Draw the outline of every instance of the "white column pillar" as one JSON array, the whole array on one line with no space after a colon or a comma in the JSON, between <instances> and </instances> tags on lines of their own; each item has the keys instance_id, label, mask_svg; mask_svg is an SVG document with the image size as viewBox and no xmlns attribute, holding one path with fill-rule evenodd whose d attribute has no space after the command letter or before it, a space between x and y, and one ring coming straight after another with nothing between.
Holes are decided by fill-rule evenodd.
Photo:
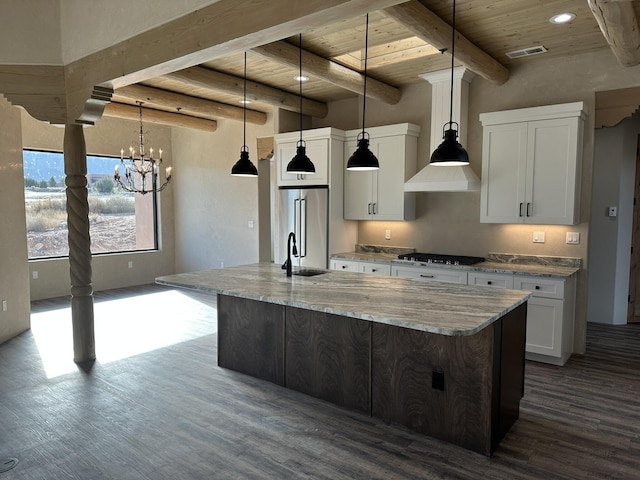
<instances>
[{"instance_id":1,"label":"white column pillar","mask_svg":"<svg viewBox=\"0 0 640 480\"><path fill-rule=\"evenodd\" d=\"M67 204L70 274L72 298L71 302L74 350L74 362L80 364L95 361L95 346L92 275L89 225L89 208L88 204L86 148L82 125L69 124L65 126L64 143L64 157Z\"/></svg>"}]
</instances>

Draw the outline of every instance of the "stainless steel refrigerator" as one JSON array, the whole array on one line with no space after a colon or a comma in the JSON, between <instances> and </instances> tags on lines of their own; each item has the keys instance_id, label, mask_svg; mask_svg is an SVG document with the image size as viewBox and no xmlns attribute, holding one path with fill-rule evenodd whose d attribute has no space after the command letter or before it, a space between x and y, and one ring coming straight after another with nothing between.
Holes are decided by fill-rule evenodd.
<instances>
[{"instance_id":1,"label":"stainless steel refrigerator","mask_svg":"<svg viewBox=\"0 0 640 480\"><path fill-rule=\"evenodd\" d=\"M277 212L274 245L275 262L283 264L287 257L287 241L290 231L295 233L297 248L297 255L292 257L292 265L310 268L328 268L329 256L329 189L325 187L309 188L279 189L276 201Z\"/></svg>"}]
</instances>

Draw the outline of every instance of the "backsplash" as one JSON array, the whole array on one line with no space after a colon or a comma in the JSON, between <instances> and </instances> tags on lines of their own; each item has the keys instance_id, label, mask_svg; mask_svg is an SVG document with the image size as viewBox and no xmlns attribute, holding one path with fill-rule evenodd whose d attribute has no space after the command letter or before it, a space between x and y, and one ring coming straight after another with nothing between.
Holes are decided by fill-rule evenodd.
<instances>
[{"instance_id":1,"label":"backsplash","mask_svg":"<svg viewBox=\"0 0 640 480\"><path fill-rule=\"evenodd\" d=\"M566 267L581 268L581 258L573 257L538 256L534 255L515 254L509 253L501 253L489 252L487 256L486 260L491 262L517 264L532 265L541 265L561 267Z\"/></svg>"},{"instance_id":2,"label":"backsplash","mask_svg":"<svg viewBox=\"0 0 640 480\"><path fill-rule=\"evenodd\" d=\"M411 253L415 253L415 248L393 246L371 245L359 244L355 244L355 251L361 253L379 253L399 255L404 254Z\"/></svg>"}]
</instances>

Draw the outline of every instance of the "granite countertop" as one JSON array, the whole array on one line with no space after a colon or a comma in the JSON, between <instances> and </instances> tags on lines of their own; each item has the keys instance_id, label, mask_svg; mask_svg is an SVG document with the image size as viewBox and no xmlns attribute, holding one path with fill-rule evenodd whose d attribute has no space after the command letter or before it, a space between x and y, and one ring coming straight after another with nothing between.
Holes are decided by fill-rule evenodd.
<instances>
[{"instance_id":1,"label":"granite countertop","mask_svg":"<svg viewBox=\"0 0 640 480\"><path fill-rule=\"evenodd\" d=\"M405 260L399 260L397 254L385 252L367 251L354 251L334 254L330 255L332 259L366 261L408 266L421 266L433 268L454 269L478 272L509 274L520 274L543 277L568 278L576 274L580 269L580 260L569 257L551 257L524 255L489 253L487 257L487 261L468 266L460 265L447 265Z\"/></svg>"},{"instance_id":2,"label":"granite countertop","mask_svg":"<svg viewBox=\"0 0 640 480\"><path fill-rule=\"evenodd\" d=\"M233 296L317 311L451 336L473 335L526 301L531 296L529 292L436 282L418 282L408 279L385 276L373 276L356 273L328 270L323 274L309 277L297 276L287 277L279 265L268 263L260 263L249 265L158 277L155 282L165 285Z\"/></svg>"}]
</instances>

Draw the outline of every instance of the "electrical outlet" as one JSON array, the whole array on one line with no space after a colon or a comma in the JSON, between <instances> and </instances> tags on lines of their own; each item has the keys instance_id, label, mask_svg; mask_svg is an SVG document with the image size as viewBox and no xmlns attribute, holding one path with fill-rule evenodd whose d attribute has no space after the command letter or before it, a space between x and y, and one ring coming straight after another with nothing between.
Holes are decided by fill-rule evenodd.
<instances>
[{"instance_id":1,"label":"electrical outlet","mask_svg":"<svg viewBox=\"0 0 640 480\"><path fill-rule=\"evenodd\" d=\"M617 208L618 207L612 206L608 208L608 216L611 217L616 217L617 215Z\"/></svg>"},{"instance_id":2,"label":"electrical outlet","mask_svg":"<svg viewBox=\"0 0 640 480\"><path fill-rule=\"evenodd\" d=\"M128 261L128 268L131 269L133 268L133 261Z\"/></svg>"},{"instance_id":3,"label":"electrical outlet","mask_svg":"<svg viewBox=\"0 0 640 480\"><path fill-rule=\"evenodd\" d=\"M2 311L5 312L6 312L8 307L7 306L7 300L2 300Z\"/></svg>"},{"instance_id":4,"label":"electrical outlet","mask_svg":"<svg viewBox=\"0 0 640 480\"><path fill-rule=\"evenodd\" d=\"M254 227L254 222L253 220L249 220L248 223L248 227L249 229L253 229Z\"/></svg>"},{"instance_id":5,"label":"electrical outlet","mask_svg":"<svg viewBox=\"0 0 640 480\"><path fill-rule=\"evenodd\" d=\"M544 243L545 241L545 232L541 231L534 231L533 234L533 243Z\"/></svg>"},{"instance_id":6,"label":"electrical outlet","mask_svg":"<svg viewBox=\"0 0 640 480\"><path fill-rule=\"evenodd\" d=\"M566 244L579 244L580 242L580 236L579 232L566 232Z\"/></svg>"},{"instance_id":7,"label":"electrical outlet","mask_svg":"<svg viewBox=\"0 0 640 480\"><path fill-rule=\"evenodd\" d=\"M32 278L34 279L38 279L39 275L38 277L38 271L33 271L32 274Z\"/></svg>"},{"instance_id":8,"label":"electrical outlet","mask_svg":"<svg viewBox=\"0 0 640 480\"><path fill-rule=\"evenodd\" d=\"M386 240L390 240L391 238L391 231L390 229L386 229L385 232L385 238Z\"/></svg>"}]
</instances>

